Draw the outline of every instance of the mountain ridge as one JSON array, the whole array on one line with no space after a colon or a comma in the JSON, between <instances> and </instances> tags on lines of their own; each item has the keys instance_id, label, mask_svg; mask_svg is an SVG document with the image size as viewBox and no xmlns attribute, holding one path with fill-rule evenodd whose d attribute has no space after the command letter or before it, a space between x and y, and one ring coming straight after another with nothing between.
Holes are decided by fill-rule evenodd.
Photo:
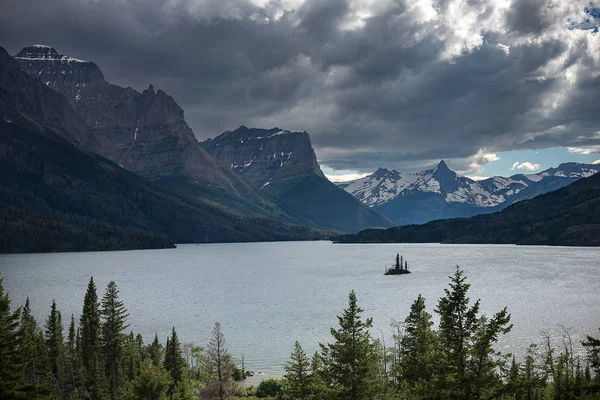
<instances>
[{"instance_id":1,"label":"mountain ridge","mask_svg":"<svg viewBox=\"0 0 600 400\"><path fill-rule=\"evenodd\" d=\"M368 227L376 227L391 226L391 222L367 207L329 181L321 171L308 132L294 132L277 128L268 129L248 128L243 125L233 131L227 131L216 137L202 142L201 146L221 162L253 184L262 191L276 198L297 212L306 216L321 226L349 232L355 232Z\"/></svg>"},{"instance_id":2,"label":"mountain ridge","mask_svg":"<svg viewBox=\"0 0 600 400\"><path fill-rule=\"evenodd\" d=\"M546 245L577 246L600 246L600 173L576 181L565 187L513 204L501 211L490 214L479 215L468 218L460 218L431 221L425 224L401 226L384 230L370 229L355 235L344 235L334 239L340 243L448 243Z\"/></svg>"},{"instance_id":3,"label":"mountain ridge","mask_svg":"<svg viewBox=\"0 0 600 400\"><path fill-rule=\"evenodd\" d=\"M533 174L516 174L510 177L493 177L477 181L457 174L448 168L443 160L435 168L415 173L402 173L381 168L367 177L347 182L341 182L336 184L378 212L394 221L397 225L404 225L424 223L431 220L458 217L467 217L481 213L491 213L502 209L518 201L531 198L537 195L563 187L583 177L587 177L600 170L600 166L577 163L564 163L556 168L552 168Z\"/></svg>"}]
</instances>

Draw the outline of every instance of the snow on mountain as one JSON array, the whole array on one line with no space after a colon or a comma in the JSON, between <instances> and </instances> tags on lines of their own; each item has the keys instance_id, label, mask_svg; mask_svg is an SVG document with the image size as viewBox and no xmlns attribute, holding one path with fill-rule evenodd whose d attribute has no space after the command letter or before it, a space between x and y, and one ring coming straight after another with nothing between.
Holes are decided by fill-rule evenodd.
<instances>
[{"instance_id":1,"label":"snow on mountain","mask_svg":"<svg viewBox=\"0 0 600 400\"><path fill-rule=\"evenodd\" d=\"M336 184L351 194L368 206L377 208L398 197L411 195L417 193L427 193L436 194L443 197L446 203L464 203L479 208L495 207L512 203L513 198L520 200L529 196L518 196L529 187L532 197L545 191L540 187L542 183L551 179L560 181L550 186L550 190L570 183L575 180L593 175L600 170L600 165L592 165L576 163L565 163L556 168L552 168L535 174L519 174L508 177L493 177L483 180L476 181L464 176L460 176L448 168L443 160L433 169L412 173L402 173L395 170L380 168L372 174L363 178L351 181Z\"/></svg>"}]
</instances>

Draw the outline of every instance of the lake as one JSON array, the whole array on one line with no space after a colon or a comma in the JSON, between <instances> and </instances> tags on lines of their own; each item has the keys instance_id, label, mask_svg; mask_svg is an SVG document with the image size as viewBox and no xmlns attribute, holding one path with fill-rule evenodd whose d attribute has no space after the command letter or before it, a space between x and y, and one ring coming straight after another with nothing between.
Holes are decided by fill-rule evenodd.
<instances>
[{"instance_id":1,"label":"lake","mask_svg":"<svg viewBox=\"0 0 600 400\"><path fill-rule=\"evenodd\" d=\"M502 351L522 353L530 342L540 342L542 331L549 331L558 338L561 330L560 325L571 329L571 333L578 341L585 334L597 335L600 324L600 248L580 248L495 245L379 244L338 245L326 242L281 242L265 243L179 245L177 249L111 252L0 255L0 275L15 307L23 304L29 295L37 322L42 324L49 312L52 299L56 300L66 326L72 313L78 318L89 278L93 275L101 297L108 282L114 279L129 313L130 329L143 335L146 342L152 341L155 331L163 343L174 325L182 342L206 345L215 322L220 322L231 354L238 359L244 353L246 369L263 372L267 376L280 376L295 342L299 340L309 355L318 349L318 343L330 340L329 328L337 325L337 316L346 307L349 290L355 289L365 317L373 317L373 337L385 337L387 346L391 344L391 321L405 318L413 301L420 292L426 297L428 310L432 313L457 264L464 269L471 287L471 300L482 298L481 311L489 315L506 306L512 315L513 329L498 346ZM393 264L397 252L408 260L412 275L383 276L384 268Z\"/></svg>"}]
</instances>

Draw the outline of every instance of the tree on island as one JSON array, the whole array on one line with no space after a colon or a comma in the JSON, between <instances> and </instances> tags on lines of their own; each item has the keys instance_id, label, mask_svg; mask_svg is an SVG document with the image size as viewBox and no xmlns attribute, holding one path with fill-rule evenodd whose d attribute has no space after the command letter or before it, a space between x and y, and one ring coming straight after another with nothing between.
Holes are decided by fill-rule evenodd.
<instances>
[{"instance_id":1,"label":"tree on island","mask_svg":"<svg viewBox=\"0 0 600 400\"><path fill-rule=\"evenodd\" d=\"M398 253L396 257L396 262L395 267L398 271L399 268L401 268L402 262L400 259L400 257Z\"/></svg>"}]
</instances>

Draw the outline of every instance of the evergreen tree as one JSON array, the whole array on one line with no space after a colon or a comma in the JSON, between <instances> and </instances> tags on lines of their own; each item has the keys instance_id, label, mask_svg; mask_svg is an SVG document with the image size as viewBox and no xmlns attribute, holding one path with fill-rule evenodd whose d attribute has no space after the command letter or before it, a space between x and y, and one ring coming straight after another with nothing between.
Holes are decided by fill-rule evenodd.
<instances>
[{"instance_id":1,"label":"evergreen tree","mask_svg":"<svg viewBox=\"0 0 600 400\"><path fill-rule=\"evenodd\" d=\"M33 315L31 314L29 297L27 298L25 306L22 310L19 331L18 335L20 339L19 352L20 358L24 368L24 374L22 382L23 390L27 393L27 397L32 398L47 396L51 393L52 373L43 331L39 327Z\"/></svg>"},{"instance_id":2,"label":"evergreen tree","mask_svg":"<svg viewBox=\"0 0 600 400\"><path fill-rule=\"evenodd\" d=\"M372 319L361 320L360 314L364 311L357 304L356 293L352 290L349 295L349 307L343 311L342 317L338 315L339 329L330 328L335 343L321 344L321 356L324 364L325 376L330 386L334 388L336 398L347 400L370 400L376 397L379 389L380 381L378 362L378 353L368 331L372 324Z\"/></svg>"},{"instance_id":3,"label":"evergreen tree","mask_svg":"<svg viewBox=\"0 0 600 400\"><path fill-rule=\"evenodd\" d=\"M400 341L400 353L399 357L400 361L402 380L412 385L421 380L429 381L432 376L432 370L436 349L436 339L435 334L432 328L433 324L431 315L426 311L425 302L425 298L419 294L417 298L411 306L410 312L404 322L405 332Z\"/></svg>"},{"instance_id":4,"label":"evergreen tree","mask_svg":"<svg viewBox=\"0 0 600 400\"><path fill-rule=\"evenodd\" d=\"M171 385L168 391L169 396L173 395L175 387L183 378L183 372L185 365L185 361L182 356L181 347L174 327L173 326L171 338L167 340L167 344L165 348L164 367L170 374L172 381Z\"/></svg>"},{"instance_id":5,"label":"evergreen tree","mask_svg":"<svg viewBox=\"0 0 600 400\"><path fill-rule=\"evenodd\" d=\"M80 319L82 356L85 368L89 371L93 360L94 356L98 354L100 349L100 315L99 304L96 290L96 286L92 277L90 280L84 300L83 310Z\"/></svg>"},{"instance_id":6,"label":"evergreen tree","mask_svg":"<svg viewBox=\"0 0 600 400\"><path fill-rule=\"evenodd\" d=\"M291 355L291 360L284 368L286 372L284 377L285 381L285 393L287 397L295 399L304 399L308 398L310 387L310 361L298 341L295 341L294 350Z\"/></svg>"},{"instance_id":7,"label":"evergreen tree","mask_svg":"<svg viewBox=\"0 0 600 400\"><path fill-rule=\"evenodd\" d=\"M397 270L401 268L402 265L400 261L400 257L399 254L397 254L396 259L395 269Z\"/></svg>"},{"instance_id":8,"label":"evergreen tree","mask_svg":"<svg viewBox=\"0 0 600 400\"><path fill-rule=\"evenodd\" d=\"M510 317L505 308L488 320L485 316L478 317L480 301L476 301L473 306L469 306L468 292L470 285L466 281L462 270L457 266L455 274L451 276L450 288L445 290L445 296L440 298L436 311L440 316L440 322L438 334L444 359L440 366L439 375L442 379L450 397L462 399L476 399L482 397L484 388L488 390L496 390L500 382L496 374L502 360L493 350L493 344L497 342L499 335L509 332L512 327L509 323Z\"/></svg>"},{"instance_id":9,"label":"evergreen tree","mask_svg":"<svg viewBox=\"0 0 600 400\"><path fill-rule=\"evenodd\" d=\"M19 337L18 332L21 309L19 308L12 313L10 309L10 300L7 293L4 292L3 283L3 278L0 278L0 398L5 399L15 399L20 398L23 394L21 386L21 381L23 377L24 367L21 361L19 351Z\"/></svg>"},{"instance_id":10,"label":"evergreen tree","mask_svg":"<svg viewBox=\"0 0 600 400\"><path fill-rule=\"evenodd\" d=\"M84 303L82 313L80 317L81 351L81 356L85 373L85 387L91 398L95 400L101 398L103 393L101 361L100 334L100 314L98 298L96 288L93 278L91 277L84 299Z\"/></svg>"},{"instance_id":11,"label":"evergreen tree","mask_svg":"<svg viewBox=\"0 0 600 400\"><path fill-rule=\"evenodd\" d=\"M153 342L148 346L147 350L148 356L153 365L161 364L163 359L163 347L158 338L157 332L155 335Z\"/></svg>"},{"instance_id":12,"label":"evergreen tree","mask_svg":"<svg viewBox=\"0 0 600 400\"><path fill-rule=\"evenodd\" d=\"M45 328L45 338L52 371L57 386L55 391L59 392L62 385L64 352L63 341L63 329L60 311L57 310L56 301L52 301L51 311L44 326Z\"/></svg>"},{"instance_id":13,"label":"evergreen tree","mask_svg":"<svg viewBox=\"0 0 600 400\"><path fill-rule=\"evenodd\" d=\"M127 327L126 320L128 315L124 306L123 302L119 300L119 292L114 281L111 281L108 285L102 299L100 313L102 320L100 330L100 342L104 358L104 369L108 380L111 399L115 399L117 394L118 388L123 384L119 366L121 359L123 346L125 337L124 332Z\"/></svg>"}]
</instances>

